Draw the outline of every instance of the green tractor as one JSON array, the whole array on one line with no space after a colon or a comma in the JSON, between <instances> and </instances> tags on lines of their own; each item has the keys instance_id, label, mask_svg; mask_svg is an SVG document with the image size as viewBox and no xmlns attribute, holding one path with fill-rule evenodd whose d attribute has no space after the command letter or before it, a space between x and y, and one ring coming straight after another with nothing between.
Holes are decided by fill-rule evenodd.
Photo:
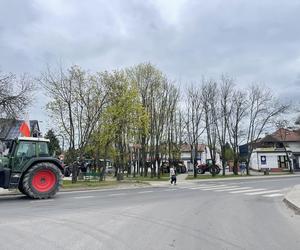
<instances>
[{"instance_id":1,"label":"green tractor","mask_svg":"<svg viewBox=\"0 0 300 250\"><path fill-rule=\"evenodd\" d=\"M62 183L62 179L63 167L61 162L57 159L50 156L48 148L49 139L30 137L20 137L20 138L13 140L7 156L0 156L0 187L7 189L14 189L18 188L20 192L34 199L46 199L54 196L59 189Z\"/></svg>"}]
</instances>

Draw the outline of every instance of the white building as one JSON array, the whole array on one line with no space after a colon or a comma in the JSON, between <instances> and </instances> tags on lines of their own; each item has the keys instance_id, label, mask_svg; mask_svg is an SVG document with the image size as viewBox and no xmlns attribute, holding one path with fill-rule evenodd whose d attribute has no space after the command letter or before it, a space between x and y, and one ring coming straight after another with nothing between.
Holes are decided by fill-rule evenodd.
<instances>
[{"instance_id":1,"label":"white building","mask_svg":"<svg viewBox=\"0 0 300 250\"><path fill-rule=\"evenodd\" d=\"M249 165L252 169L256 170L260 170L264 168L272 169L270 170L275 171L280 171L289 170L289 160L295 171L299 170L300 154L300 130L279 129L272 134L268 135L260 140L256 145L252 153Z\"/></svg>"},{"instance_id":2,"label":"white building","mask_svg":"<svg viewBox=\"0 0 300 250\"><path fill-rule=\"evenodd\" d=\"M210 151L207 145L203 144L199 144L198 147L198 148L197 160L198 164L205 164L206 162L206 160L210 160L211 158ZM185 143L181 145L181 159L186 167L188 167L191 163L191 148L189 144ZM220 156L219 152L216 152L216 164L221 166L221 163Z\"/></svg>"}]
</instances>

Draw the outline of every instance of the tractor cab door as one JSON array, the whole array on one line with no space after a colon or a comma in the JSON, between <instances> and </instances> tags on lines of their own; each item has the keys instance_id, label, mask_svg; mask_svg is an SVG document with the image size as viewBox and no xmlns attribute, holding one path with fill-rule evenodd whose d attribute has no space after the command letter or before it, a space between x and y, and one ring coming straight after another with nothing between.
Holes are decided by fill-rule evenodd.
<instances>
[{"instance_id":1,"label":"tractor cab door","mask_svg":"<svg viewBox=\"0 0 300 250\"><path fill-rule=\"evenodd\" d=\"M15 172L21 172L25 164L32 158L36 157L36 143L31 141L19 141L16 146L16 148L13 159L12 160L12 171Z\"/></svg>"}]
</instances>

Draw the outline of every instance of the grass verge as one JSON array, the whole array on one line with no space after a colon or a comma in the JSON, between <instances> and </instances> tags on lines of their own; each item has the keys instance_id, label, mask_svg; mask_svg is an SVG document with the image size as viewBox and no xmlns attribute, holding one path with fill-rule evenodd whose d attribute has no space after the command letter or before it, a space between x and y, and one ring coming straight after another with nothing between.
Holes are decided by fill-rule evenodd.
<instances>
[{"instance_id":1,"label":"grass verge","mask_svg":"<svg viewBox=\"0 0 300 250\"><path fill-rule=\"evenodd\" d=\"M170 176L168 175L164 175L160 176L160 178L156 177L150 178L152 177L144 177L140 176L132 177L124 177L124 180L139 181L168 181L170 180Z\"/></svg>"}]
</instances>

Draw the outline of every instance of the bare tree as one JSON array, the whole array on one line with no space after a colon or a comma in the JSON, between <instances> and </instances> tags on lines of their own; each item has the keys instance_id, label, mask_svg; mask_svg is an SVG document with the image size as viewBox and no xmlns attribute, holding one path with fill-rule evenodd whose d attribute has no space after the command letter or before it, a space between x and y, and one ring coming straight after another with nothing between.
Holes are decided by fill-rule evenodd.
<instances>
[{"instance_id":1,"label":"bare tree","mask_svg":"<svg viewBox=\"0 0 300 250\"><path fill-rule=\"evenodd\" d=\"M7 74L0 72L0 118L16 118L23 113L31 102L33 98L33 91L35 90L33 81L27 75L23 75L19 77L11 73Z\"/></svg>"},{"instance_id":2,"label":"bare tree","mask_svg":"<svg viewBox=\"0 0 300 250\"><path fill-rule=\"evenodd\" d=\"M217 105L216 109L218 110L215 112L216 116L214 119L216 126L218 142L220 146L221 150L222 160L222 173L225 177L226 161L225 155L226 149L226 145L229 132L228 133L228 128L229 118L231 114L231 104L233 96L233 92L234 86L233 79L227 77L223 75L221 79L220 91L218 100L216 100Z\"/></svg>"},{"instance_id":3,"label":"bare tree","mask_svg":"<svg viewBox=\"0 0 300 250\"><path fill-rule=\"evenodd\" d=\"M246 163L247 169L247 174L249 174L249 163L253 150L254 143L257 142L261 135L268 127L278 116L282 114L288 109L288 105L282 104L277 101L269 90L264 87L257 85L252 85L249 90L247 95L248 103L248 122L246 126L247 133L246 138L247 138L248 152Z\"/></svg>"},{"instance_id":4,"label":"bare tree","mask_svg":"<svg viewBox=\"0 0 300 250\"><path fill-rule=\"evenodd\" d=\"M166 82L161 85L161 93L160 97L156 101L156 105L154 105L155 109L154 110L154 131L155 139L154 137L155 143L155 156L156 166L158 170L158 178L160 177L161 159L160 149L161 145L162 139L163 134L166 133L170 134L170 126L172 123L176 109L178 101L178 90L173 84ZM171 163L170 160L171 156L170 145L169 146L169 164Z\"/></svg>"},{"instance_id":5,"label":"bare tree","mask_svg":"<svg viewBox=\"0 0 300 250\"><path fill-rule=\"evenodd\" d=\"M230 113L228 117L228 122L227 124L228 128L229 140L231 147L233 151L234 163L233 170L234 174L238 174L239 149L240 141L241 143L242 133L242 123L244 120L247 114L247 102L246 93L243 92L239 90L233 91L233 95L230 109Z\"/></svg>"},{"instance_id":6,"label":"bare tree","mask_svg":"<svg viewBox=\"0 0 300 250\"><path fill-rule=\"evenodd\" d=\"M217 112L216 105L216 101L219 97L219 93L217 88L217 84L214 80L209 80L207 81L203 79L201 98L202 105L203 105L205 125L206 131L207 140L207 144L209 149L211 160L212 161L211 172L213 176L216 174L215 167L216 167L217 143L217 137L218 139L217 130L217 125L216 120L220 119L220 117L218 113Z\"/></svg>"},{"instance_id":7,"label":"bare tree","mask_svg":"<svg viewBox=\"0 0 300 250\"><path fill-rule=\"evenodd\" d=\"M200 136L205 132L205 126L203 126L204 111L201 100L201 88L198 88L191 84L187 89L185 114L184 118L185 128L185 136L190 147L191 153L191 163L193 164L194 172L194 177L197 178L197 168L198 162L197 162L199 146L199 142Z\"/></svg>"},{"instance_id":8,"label":"bare tree","mask_svg":"<svg viewBox=\"0 0 300 250\"><path fill-rule=\"evenodd\" d=\"M65 134L69 143L69 149L73 149L77 148L81 150L88 144L98 122L102 111L106 102L107 92L104 86L103 81L100 75L91 75L87 73L78 66L72 66L69 70L65 71L60 67L58 71L51 71L50 68L40 77L40 82L46 91L46 93L53 99L48 103L47 108L50 113L51 118L55 121L62 133Z\"/></svg>"}]
</instances>

